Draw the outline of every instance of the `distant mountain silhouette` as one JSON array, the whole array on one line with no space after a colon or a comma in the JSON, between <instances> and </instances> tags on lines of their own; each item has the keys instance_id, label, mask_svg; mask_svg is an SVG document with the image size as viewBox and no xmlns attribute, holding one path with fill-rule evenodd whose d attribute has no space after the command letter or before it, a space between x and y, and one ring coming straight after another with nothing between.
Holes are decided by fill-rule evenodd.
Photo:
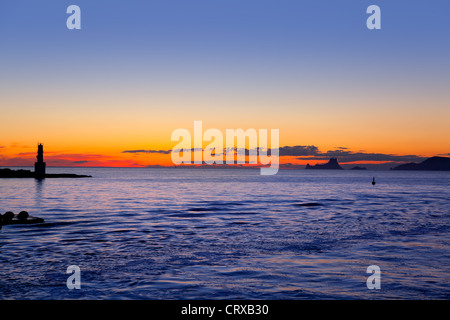
<instances>
[{"instance_id":1,"label":"distant mountain silhouette","mask_svg":"<svg viewBox=\"0 0 450 320\"><path fill-rule=\"evenodd\" d=\"M354 166L356 167L353 167L349 170L367 170L367 168L366 167Z\"/></svg>"},{"instance_id":2,"label":"distant mountain silhouette","mask_svg":"<svg viewBox=\"0 0 450 320\"><path fill-rule=\"evenodd\" d=\"M425 160L423 162L419 163L411 163L400 165L392 169L393 170L418 170L441 171L450 171L450 158L446 157L439 157L435 156Z\"/></svg>"},{"instance_id":3,"label":"distant mountain silhouette","mask_svg":"<svg viewBox=\"0 0 450 320\"><path fill-rule=\"evenodd\" d=\"M330 158L329 162L325 164L317 164L313 166L310 166L308 163L305 168L306 169L337 169L341 170L343 169L338 163L337 158Z\"/></svg>"}]
</instances>

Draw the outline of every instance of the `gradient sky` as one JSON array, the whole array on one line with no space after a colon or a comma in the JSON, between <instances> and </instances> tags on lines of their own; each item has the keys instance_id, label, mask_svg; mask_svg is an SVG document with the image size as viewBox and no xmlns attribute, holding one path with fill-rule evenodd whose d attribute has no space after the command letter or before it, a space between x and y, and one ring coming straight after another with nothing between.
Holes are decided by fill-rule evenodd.
<instances>
[{"instance_id":1,"label":"gradient sky","mask_svg":"<svg viewBox=\"0 0 450 320\"><path fill-rule=\"evenodd\" d=\"M121 166L170 165L170 155L162 153L122 153L127 150L170 150L176 143L170 141L172 131L178 128L193 130L193 120L203 120L203 128L253 128L280 129L280 146L317 146L323 155L332 150L350 150L355 153L426 157L450 153L450 2L446 0L421 1L343 0L170 0L126 1L0 0L0 166L32 165L37 141L45 144L48 165L92 165ZM371 31L366 28L366 8L372 4L380 5L382 13L382 29ZM66 9L71 3L81 7L81 30L68 30ZM294 163L299 159L294 156L288 160Z\"/></svg>"}]
</instances>

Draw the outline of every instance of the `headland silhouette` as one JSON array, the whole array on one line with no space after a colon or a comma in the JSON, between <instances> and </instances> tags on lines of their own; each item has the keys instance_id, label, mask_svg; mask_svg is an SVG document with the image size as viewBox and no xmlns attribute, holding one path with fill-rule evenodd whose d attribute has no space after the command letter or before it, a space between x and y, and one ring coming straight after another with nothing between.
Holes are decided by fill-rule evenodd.
<instances>
[{"instance_id":1,"label":"headland silhouette","mask_svg":"<svg viewBox=\"0 0 450 320\"><path fill-rule=\"evenodd\" d=\"M436 156L427 159L420 163L413 163L403 164L393 168L392 170L415 170L438 171L450 171L450 158L446 157L442 157Z\"/></svg>"}]
</instances>

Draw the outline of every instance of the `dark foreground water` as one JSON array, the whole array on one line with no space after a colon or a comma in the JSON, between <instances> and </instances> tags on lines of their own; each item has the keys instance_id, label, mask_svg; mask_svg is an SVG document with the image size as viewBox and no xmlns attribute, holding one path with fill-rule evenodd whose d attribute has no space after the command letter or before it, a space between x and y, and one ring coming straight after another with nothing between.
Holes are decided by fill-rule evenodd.
<instances>
[{"instance_id":1,"label":"dark foreground water","mask_svg":"<svg viewBox=\"0 0 450 320\"><path fill-rule=\"evenodd\" d=\"M310 299L450 299L450 173L438 172L300 171L286 170L272 176L259 176L259 170L243 169L127 169L49 168L52 173L71 172L94 175L92 179L50 179L40 182L30 179L0 179L0 212L26 210L32 215L45 218L46 224L24 226L4 226L0 232L0 299ZM66 285L68 265L78 265L81 270L81 290L69 290ZM366 268L375 264L381 268L381 290L368 290ZM375 174L377 186L370 185Z\"/></svg>"}]
</instances>

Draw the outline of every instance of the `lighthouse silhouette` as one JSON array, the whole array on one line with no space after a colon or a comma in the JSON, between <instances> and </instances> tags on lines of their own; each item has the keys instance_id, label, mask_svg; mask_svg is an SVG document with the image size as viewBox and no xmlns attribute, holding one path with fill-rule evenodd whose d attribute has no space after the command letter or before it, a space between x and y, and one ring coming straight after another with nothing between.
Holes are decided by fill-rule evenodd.
<instances>
[{"instance_id":1,"label":"lighthouse silhouette","mask_svg":"<svg viewBox=\"0 0 450 320\"><path fill-rule=\"evenodd\" d=\"M40 142L38 145L37 162L35 162L35 178L37 179L41 179L45 178L46 164L43 160L43 146Z\"/></svg>"}]
</instances>

